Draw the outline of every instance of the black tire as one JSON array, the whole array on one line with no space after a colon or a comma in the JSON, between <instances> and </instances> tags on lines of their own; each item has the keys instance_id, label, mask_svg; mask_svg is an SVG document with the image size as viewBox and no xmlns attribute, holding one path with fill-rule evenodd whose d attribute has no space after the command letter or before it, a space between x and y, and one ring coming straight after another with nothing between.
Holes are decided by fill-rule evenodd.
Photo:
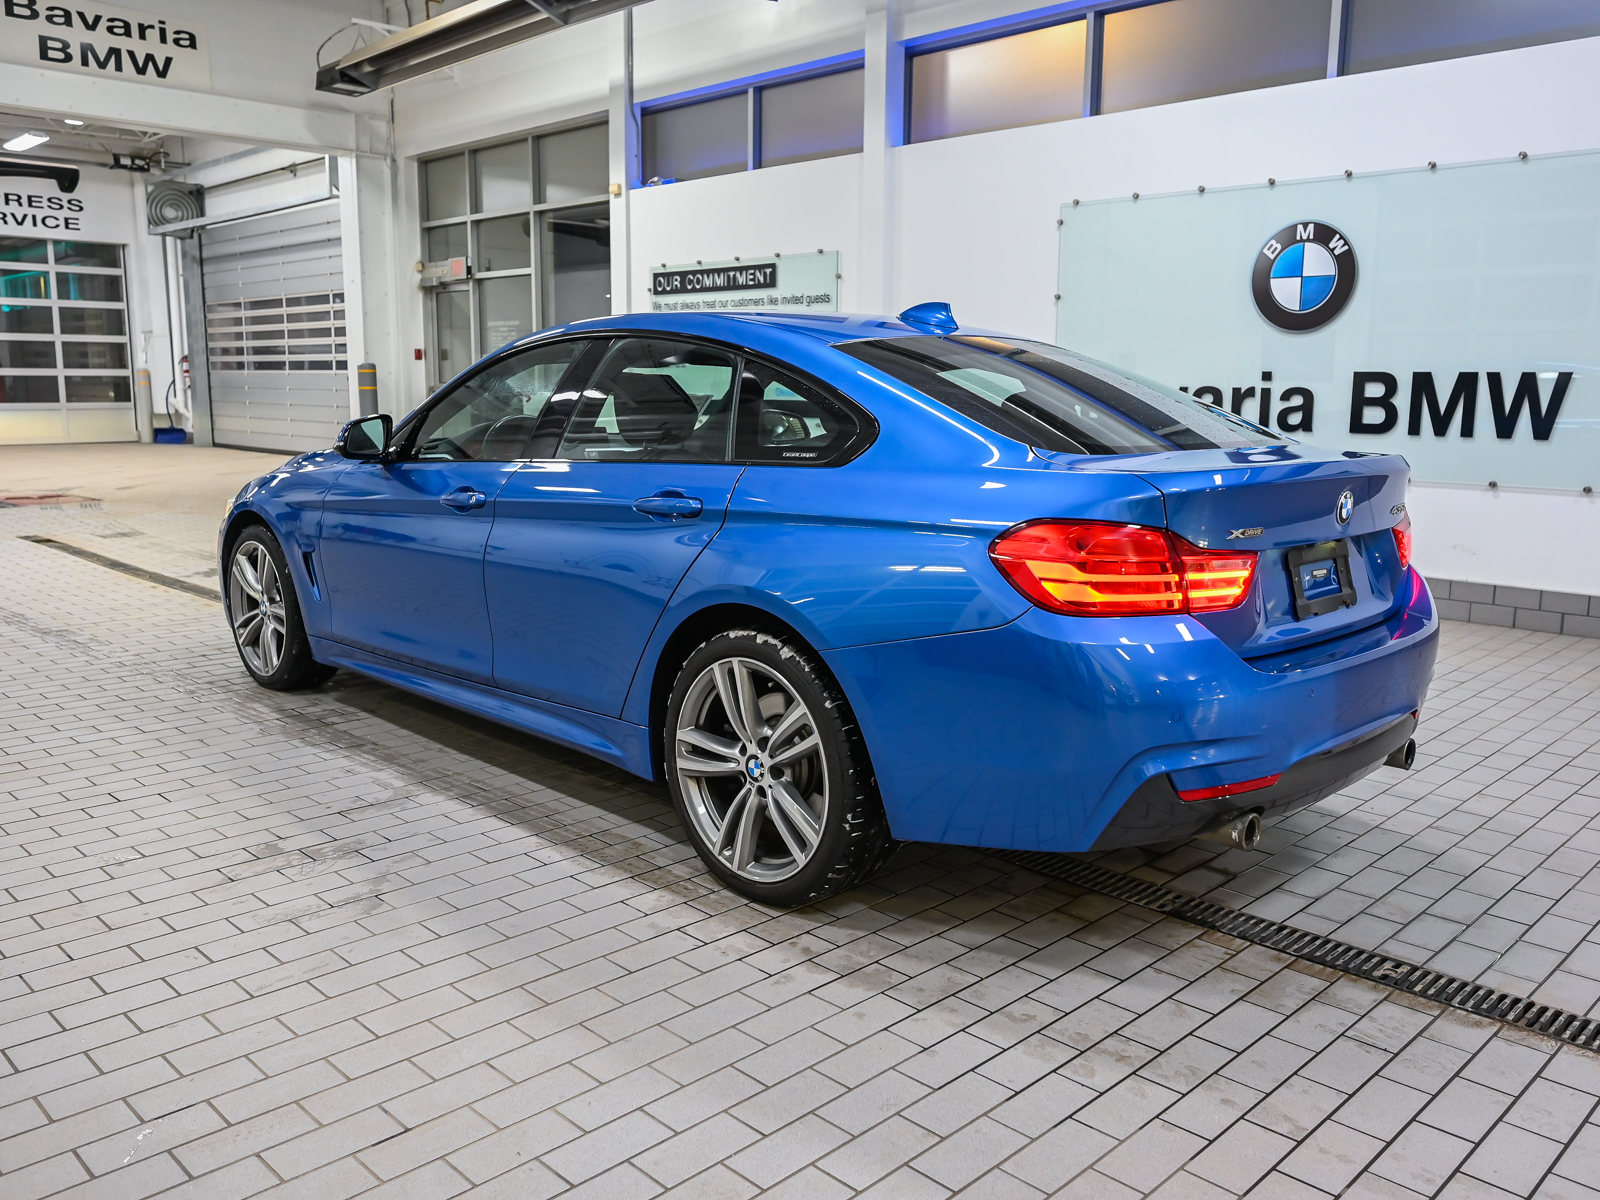
<instances>
[{"instance_id":1,"label":"black tire","mask_svg":"<svg viewBox=\"0 0 1600 1200\"><path fill-rule=\"evenodd\" d=\"M264 526L251 525L230 544L224 562L225 577L221 580L225 611L241 661L256 683L271 690L292 691L322 684L335 673L336 668L315 661L305 628L293 579L278 541ZM248 576L253 569L256 574L253 583Z\"/></svg>"},{"instance_id":2,"label":"black tire","mask_svg":"<svg viewBox=\"0 0 1600 1200\"><path fill-rule=\"evenodd\" d=\"M787 907L816 902L865 881L882 867L895 848L861 732L839 687L809 649L795 641L750 629L718 633L695 650L680 669L669 701L663 737L664 763L674 804L692 842L708 869L728 887L759 903ZM717 682L718 670L729 683L739 676L752 680L755 714L751 720L729 718ZM770 743L763 733L775 734L770 755L777 760L817 740L818 745L784 765L761 765ZM741 846L767 846L768 854L746 853L744 871L734 869ZM739 750L705 748L681 740L683 733ZM750 837L730 832L741 814ZM803 717L793 718L795 700L805 707ZM728 762L742 763L740 772L725 769ZM713 839L736 842L719 850ZM802 814L793 801L803 798L807 807ZM796 838L810 855L801 859ZM680 750L692 765L684 769Z\"/></svg>"}]
</instances>

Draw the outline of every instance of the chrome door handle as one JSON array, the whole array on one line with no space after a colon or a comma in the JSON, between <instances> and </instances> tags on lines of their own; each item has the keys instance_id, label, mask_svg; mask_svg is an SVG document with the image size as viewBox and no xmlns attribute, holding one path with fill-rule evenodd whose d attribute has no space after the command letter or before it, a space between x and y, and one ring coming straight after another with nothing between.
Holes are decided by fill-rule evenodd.
<instances>
[{"instance_id":1,"label":"chrome door handle","mask_svg":"<svg viewBox=\"0 0 1600 1200\"><path fill-rule=\"evenodd\" d=\"M705 508L701 499L686 496L682 492L669 490L636 500L633 505L634 509L650 516L670 519L675 518L692 518L700 516Z\"/></svg>"},{"instance_id":2,"label":"chrome door handle","mask_svg":"<svg viewBox=\"0 0 1600 1200\"><path fill-rule=\"evenodd\" d=\"M469 489L463 489L448 494L440 498L440 503L451 508L470 509L476 509L484 507L487 502L487 496L481 492Z\"/></svg>"}]
</instances>

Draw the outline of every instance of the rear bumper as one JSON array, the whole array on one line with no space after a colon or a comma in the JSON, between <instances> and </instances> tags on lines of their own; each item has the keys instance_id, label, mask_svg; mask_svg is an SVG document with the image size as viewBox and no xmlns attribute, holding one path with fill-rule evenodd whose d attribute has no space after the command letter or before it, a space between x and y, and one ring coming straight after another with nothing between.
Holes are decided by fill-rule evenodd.
<instances>
[{"instance_id":1,"label":"rear bumper","mask_svg":"<svg viewBox=\"0 0 1600 1200\"><path fill-rule=\"evenodd\" d=\"M1375 770L1391 752L1405 745L1416 729L1417 719L1409 714L1387 726L1293 764L1274 786L1229 797L1191 802L1181 801L1169 775L1152 776L1136 789L1096 840L1092 848L1098 850L1182 840L1219 827L1247 813L1256 812L1266 822L1285 817L1345 788Z\"/></svg>"},{"instance_id":2,"label":"rear bumper","mask_svg":"<svg viewBox=\"0 0 1600 1200\"><path fill-rule=\"evenodd\" d=\"M1413 571L1407 599L1387 620L1358 632L1266 659L1243 660L1196 621L1182 616L1097 619L1059 616L1035 610L997 629L830 651L824 655L850 698L867 741L894 835L900 839L1059 852L1171 840L1197 831L1228 814L1265 809L1271 817L1308 805L1366 773L1410 733L1410 715L1424 700L1437 653L1438 621L1426 584ZM1218 786L1280 773L1286 777L1272 789L1193 804L1178 802L1174 790Z\"/></svg>"}]
</instances>

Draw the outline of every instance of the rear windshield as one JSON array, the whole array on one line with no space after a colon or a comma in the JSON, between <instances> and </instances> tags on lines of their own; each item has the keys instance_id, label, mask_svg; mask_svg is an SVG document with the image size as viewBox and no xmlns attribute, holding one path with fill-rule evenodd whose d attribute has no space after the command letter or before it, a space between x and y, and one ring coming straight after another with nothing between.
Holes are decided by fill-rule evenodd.
<instances>
[{"instance_id":1,"label":"rear windshield","mask_svg":"<svg viewBox=\"0 0 1600 1200\"><path fill-rule=\"evenodd\" d=\"M836 347L1001 434L1039 449L1075 454L1108 455L1282 444L1289 439L1185 394L1058 347L1032 341L965 336L861 340Z\"/></svg>"}]
</instances>

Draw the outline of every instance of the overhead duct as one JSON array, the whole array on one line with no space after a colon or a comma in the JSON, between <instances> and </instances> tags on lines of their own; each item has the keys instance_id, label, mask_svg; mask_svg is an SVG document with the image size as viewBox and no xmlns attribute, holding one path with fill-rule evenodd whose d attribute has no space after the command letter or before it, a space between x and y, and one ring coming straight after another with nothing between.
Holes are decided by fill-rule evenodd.
<instances>
[{"instance_id":1,"label":"overhead duct","mask_svg":"<svg viewBox=\"0 0 1600 1200\"><path fill-rule=\"evenodd\" d=\"M638 5L646 0L474 0L439 16L373 42L354 48L334 64L317 68L317 90L347 95L362 95L570 25L606 16Z\"/></svg>"},{"instance_id":2,"label":"overhead duct","mask_svg":"<svg viewBox=\"0 0 1600 1200\"><path fill-rule=\"evenodd\" d=\"M169 179L151 182L146 189L147 217L148 231L153 234L168 234L162 226L181 225L181 229L171 231L170 236L189 237L193 235L194 223L205 216L204 190L200 185Z\"/></svg>"}]
</instances>

